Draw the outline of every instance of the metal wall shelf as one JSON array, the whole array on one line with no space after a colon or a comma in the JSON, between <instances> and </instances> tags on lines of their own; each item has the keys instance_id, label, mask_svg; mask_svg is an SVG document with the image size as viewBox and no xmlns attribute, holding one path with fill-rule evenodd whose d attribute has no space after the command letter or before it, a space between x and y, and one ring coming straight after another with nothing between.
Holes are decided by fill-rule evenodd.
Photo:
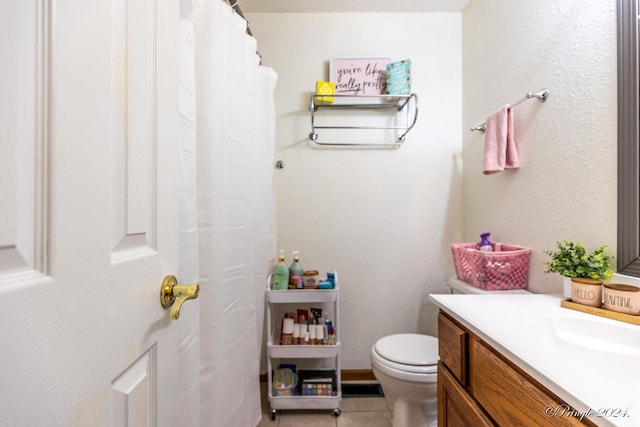
<instances>
[{"instance_id":1,"label":"metal wall shelf","mask_svg":"<svg viewBox=\"0 0 640 427\"><path fill-rule=\"evenodd\" d=\"M332 146L360 146L398 148L404 141L406 136L416 124L419 107L417 93L407 95L319 95L315 94L311 95L309 109L311 116L311 132L308 137L314 144ZM393 112L393 118L398 124L381 126L373 124L340 124L318 125L316 115L320 109L364 110L387 109ZM392 142L334 142L320 142L318 132L321 129L368 130L398 131Z\"/></svg>"}]
</instances>

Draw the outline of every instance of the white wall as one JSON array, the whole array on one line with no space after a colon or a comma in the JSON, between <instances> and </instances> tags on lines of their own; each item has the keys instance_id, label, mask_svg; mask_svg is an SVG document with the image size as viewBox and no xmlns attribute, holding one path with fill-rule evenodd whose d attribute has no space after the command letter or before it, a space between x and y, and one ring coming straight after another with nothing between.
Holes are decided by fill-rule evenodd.
<instances>
[{"instance_id":1,"label":"white wall","mask_svg":"<svg viewBox=\"0 0 640 427\"><path fill-rule=\"evenodd\" d=\"M452 270L449 243L476 240L481 232L491 231L494 240L527 246L534 250L530 265L530 289L536 292L561 292L561 278L543 273L543 250L552 249L557 239L581 239L589 248L606 243L616 252L616 90L615 1L538 1L475 0L460 14L251 14L247 15L265 63L280 73L276 92L277 134L275 158L285 160L286 168L275 172L278 224L278 247L288 251L300 249L305 268L338 269L342 286L342 313L343 369L369 368L369 347L379 337L389 333L413 331L434 333L433 315L425 301L428 293L442 288ZM418 125L401 148L395 151L348 150L313 150L305 140L311 128L307 105L316 80L326 78L330 57L389 56L393 59L412 58L414 90L420 95L421 107ZM468 130L502 105L545 86L552 92L546 104L531 99L514 109L522 168L485 177L482 173L483 134ZM461 169L464 146L464 175Z\"/></svg>"},{"instance_id":2,"label":"white wall","mask_svg":"<svg viewBox=\"0 0 640 427\"><path fill-rule=\"evenodd\" d=\"M614 254L616 246L616 40L615 2L596 0L565 1L547 0L528 1L483 0L472 1L463 12L463 54L464 228L464 239L474 241L480 232L491 231L496 240L527 246L532 249L529 286L535 292L561 292L561 277L545 273L541 261L549 258L542 251L554 248L555 241L581 239L589 249L606 243ZM520 98L524 93L548 87L551 95L545 103L530 100L513 109L521 163L521 169L488 176L482 175L483 134L467 131L502 105Z\"/></svg>"},{"instance_id":3,"label":"white wall","mask_svg":"<svg viewBox=\"0 0 640 427\"><path fill-rule=\"evenodd\" d=\"M341 310L342 368L347 369L368 369L371 344L384 335L401 332L434 333L435 322L426 302L428 293L442 289L452 271L449 244L461 240L461 121L462 117L461 14L246 14L265 64L274 68L280 74L276 91L277 130L275 158L285 161L285 168L276 172L278 247L287 251L287 264L291 262L291 251L299 249L305 269L338 270L341 284ZM306 140L310 131L309 96L315 89L316 80L328 79L328 61L335 57L388 57L393 60L412 59L413 90L421 97L418 123L398 150L337 149L316 149Z\"/></svg>"}]
</instances>

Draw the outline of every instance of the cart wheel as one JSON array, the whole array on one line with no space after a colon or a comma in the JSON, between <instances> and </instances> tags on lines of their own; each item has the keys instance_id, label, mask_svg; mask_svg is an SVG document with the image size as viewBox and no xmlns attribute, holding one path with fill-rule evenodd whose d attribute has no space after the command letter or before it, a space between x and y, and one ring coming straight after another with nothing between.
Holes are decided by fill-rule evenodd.
<instances>
[{"instance_id":1,"label":"cart wheel","mask_svg":"<svg viewBox=\"0 0 640 427\"><path fill-rule=\"evenodd\" d=\"M341 412L342 411L338 408L336 408L335 410L334 408L333 415L336 417L340 416Z\"/></svg>"},{"instance_id":2,"label":"cart wheel","mask_svg":"<svg viewBox=\"0 0 640 427\"><path fill-rule=\"evenodd\" d=\"M276 417L276 410L274 409L272 409L271 414L271 420L274 421L275 421Z\"/></svg>"}]
</instances>

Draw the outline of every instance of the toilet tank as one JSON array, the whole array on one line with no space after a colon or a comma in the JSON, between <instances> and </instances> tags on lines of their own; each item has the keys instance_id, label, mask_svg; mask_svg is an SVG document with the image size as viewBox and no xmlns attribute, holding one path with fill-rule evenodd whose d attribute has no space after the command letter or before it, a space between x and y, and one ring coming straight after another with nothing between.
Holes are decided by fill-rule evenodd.
<instances>
[{"instance_id":1,"label":"toilet tank","mask_svg":"<svg viewBox=\"0 0 640 427\"><path fill-rule=\"evenodd\" d=\"M501 294L505 293L514 294L526 294L531 293L525 289L497 290L484 290L476 287L470 284L460 280L455 276L451 276L448 281L448 285L450 289L452 294Z\"/></svg>"}]
</instances>

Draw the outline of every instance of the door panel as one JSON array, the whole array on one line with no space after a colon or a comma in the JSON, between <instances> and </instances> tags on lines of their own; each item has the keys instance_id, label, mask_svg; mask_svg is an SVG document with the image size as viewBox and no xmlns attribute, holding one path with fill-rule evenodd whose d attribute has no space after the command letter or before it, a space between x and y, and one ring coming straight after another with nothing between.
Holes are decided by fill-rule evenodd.
<instances>
[{"instance_id":1,"label":"door panel","mask_svg":"<svg viewBox=\"0 0 640 427\"><path fill-rule=\"evenodd\" d=\"M160 286L165 275L177 273L178 115L177 111L178 9L177 1L137 0L48 0L0 2L0 144L0 364L4 368L0 396L0 425L23 426L123 426L177 426L177 409L173 404L177 387L177 324L160 305Z\"/></svg>"},{"instance_id":2,"label":"door panel","mask_svg":"<svg viewBox=\"0 0 640 427\"><path fill-rule=\"evenodd\" d=\"M155 223L155 215L153 197L156 187L154 166L151 161L155 158L156 144L156 112L159 107L154 96L156 89L156 71L154 66L156 57L155 42L154 2L149 0L114 0L112 57L113 81L112 104L114 108L115 157L114 161L116 166L115 185L122 188L114 202L114 249L113 260L116 261L126 255L121 252L131 252L139 254L154 250L155 238L151 224Z\"/></svg>"},{"instance_id":3,"label":"door panel","mask_svg":"<svg viewBox=\"0 0 640 427\"><path fill-rule=\"evenodd\" d=\"M157 374L155 345L144 354L112 383L111 404L111 418L114 426L141 426L156 425L154 405L155 401L154 397L157 392L155 379Z\"/></svg>"},{"instance_id":4,"label":"door panel","mask_svg":"<svg viewBox=\"0 0 640 427\"><path fill-rule=\"evenodd\" d=\"M18 279L15 274L8 280L10 273L17 273L22 281L39 280L46 269L45 234L45 209L46 169L43 162L47 148L46 134L42 132L46 117L46 57L45 42L46 20L43 2L29 1L6 5L6 13L0 14L0 27L7 36L0 39L0 52L3 83L0 87L0 184L0 274L0 289L15 286Z\"/></svg>"}]
</instances>

